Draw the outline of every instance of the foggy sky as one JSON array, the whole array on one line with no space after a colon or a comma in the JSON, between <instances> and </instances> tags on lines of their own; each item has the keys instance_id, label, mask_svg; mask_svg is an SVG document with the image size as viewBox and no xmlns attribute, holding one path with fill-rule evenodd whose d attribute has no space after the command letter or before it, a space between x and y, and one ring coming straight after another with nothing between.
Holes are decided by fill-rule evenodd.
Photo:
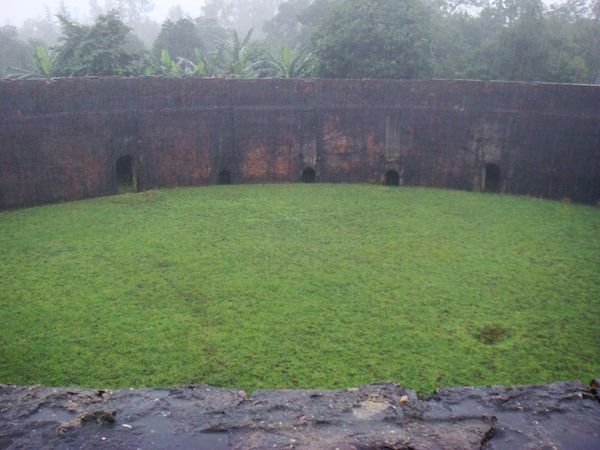
<instances>
[{"instance_id":1,"label":"foggy sky","mask_svg":"<svg viewBox=\"0 0 600 450\"><path fill-rule=\"evenodd\" d=\"M40 19L46 16L46 7L48 7L52 16L57 13L61 0L0 0L0 26L9 24L11 25L20 26L25 19ZM160 23L167 17L168 11L174 5L180 4L185 13L189 14L193 17L200 15L203 0L152 0L155 6L153 11L149 14L151 18ZM73 18L79 21L87 20L89 16L89 4L88 0L63 0L65 5ZM99 0L98 2L102 7L104 4L104 0Z\"/></svg>"},{"instance_id":2,"label":"foggy sky","mask_svg":"<svg viewBox=\"0 0 600 450\"><path fill-rule=\"evenodd\" d=\"M38 19L45 18L47 7L53 17L58 11L61 0L0 0L0 26L9 24L11 25L20 26L25 19ZM182 7L184 12L192 17L196 17L201 15L203 0L152 0L155 6L153 10L149 15L154 21L161 23L167 18L169 9L178 4ZM89 18L89 0L62 0L71 14L72 18L78 21L87 21ZM558 3L562 3L562 0L542 0L547 5ZM106 0L98 0L99 5L104 6Z\"/></svg>"}]
</instances>

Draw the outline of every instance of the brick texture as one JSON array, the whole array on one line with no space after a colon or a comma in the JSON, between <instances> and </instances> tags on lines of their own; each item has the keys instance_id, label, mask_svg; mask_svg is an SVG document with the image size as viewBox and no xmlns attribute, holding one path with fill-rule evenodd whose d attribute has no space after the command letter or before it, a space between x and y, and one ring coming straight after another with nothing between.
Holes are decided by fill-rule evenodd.
<instances>
[{"instance_id":1,"label":"brick texture","mask_svg":"<svg viewBox=\"0 0 600 450\"><path fill-rule=\"evenodd\" d=\"M493 163L500 171L499 190L507 193L553 198L567 197L574 201L595 204L600 200L600 86L466 81L340 80L275 80L173 79L149 77L145 78L79 78L27 81L0 81L0 209L5 209L113 194L117 192L116 161L122 156L132 156L140 190L164 187L216 184L220 170L228 170L234 183L300 182L304 168L314 168L317 182L382 183L388 170L397 171L401 185L424 186L480 191L486 187L486 166Z\"/></svg>"}]
</instances>

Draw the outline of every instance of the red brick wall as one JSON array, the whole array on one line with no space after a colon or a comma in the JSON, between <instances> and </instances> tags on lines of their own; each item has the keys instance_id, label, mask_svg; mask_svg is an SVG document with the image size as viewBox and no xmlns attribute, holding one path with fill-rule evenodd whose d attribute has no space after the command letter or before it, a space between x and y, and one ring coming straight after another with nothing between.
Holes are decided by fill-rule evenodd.
<instances>
[{"instance_id":1,"label":"red brick wall","mask_svg":"<svg viewBox=\"0 0 600 450\"><path fill-rule=\"evenodd\" d=\"M139 78L75 78L46 81L0 81L0 209L114 194L116 190L115 160L129 154L136 160L141 189L216 183L219 170L229 170L235 183L299 182L303 168L314 168L319 182L382 182L386 170L397 170L402 184L480 190L486 163L496 163L500 169L503 192L557 198L568 197L576 201L594 203L600 199L600 86L462 81L302 80L246 80Z\"/></svg>"}]
</instances>

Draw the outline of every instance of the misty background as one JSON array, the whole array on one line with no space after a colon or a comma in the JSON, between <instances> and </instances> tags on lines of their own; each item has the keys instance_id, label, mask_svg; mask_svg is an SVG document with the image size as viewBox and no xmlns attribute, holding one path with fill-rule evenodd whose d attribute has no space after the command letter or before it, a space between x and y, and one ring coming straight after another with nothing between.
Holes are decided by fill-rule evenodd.
<instances>
[{"instance_id":1,"label":"misty background","mask_svg":"<svg viewBox=\"0 0 600 450\"><path fill-rule=\"evenodd\" d=\"M592 83L600 83L600 0L566 0L556 4L540 0L180 0L176 3L159 0L9 0L0 11L0 78L44 78L57 76L140 75L224 77L254 78L261 77L305 78L316 77L350 78L437 78Z\"/></svg>"},{"instance_id":2,"label":"misty background","mask_svg":"<svg viewBox=\"0 0 600 450\"><path fill-rule=\"evenodd\" d=\"M70 16L79 21L89 21L97 4L107 10L120 5L118 0L109 1L101 0L94 1L84 0L5 0L0 11L0 25L11 25L20 26L27 19L43 19L49 15L51 16L63 10L69 10ZM148 15L152 20L160 24L169 16L169 10L181 8L184 13L194 17L201 15L202 11L203 0L155 0L150 3Z\"/></svg>"}]
</instances>

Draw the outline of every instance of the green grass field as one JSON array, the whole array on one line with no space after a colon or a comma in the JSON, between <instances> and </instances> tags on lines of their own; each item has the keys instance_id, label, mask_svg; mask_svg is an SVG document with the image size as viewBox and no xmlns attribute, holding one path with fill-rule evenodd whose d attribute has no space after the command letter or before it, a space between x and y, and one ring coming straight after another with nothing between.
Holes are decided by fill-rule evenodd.
<instances>
[{"instance_id":1,"label":"green grass field","mask_svg":"<svg viewBox=\"0 0 600 450\"><path fill-rule=\"evenodd\" d=\"M201 383L252 390L260 388L336 388L389 380L427 393L439 385L519 384L600 377L600 208L527 198L418 188L394 188L364 185L294 185L226 186L162 190L0 213L0 383L90 386L112 388Z\"/></svg>"}]
</instances>

